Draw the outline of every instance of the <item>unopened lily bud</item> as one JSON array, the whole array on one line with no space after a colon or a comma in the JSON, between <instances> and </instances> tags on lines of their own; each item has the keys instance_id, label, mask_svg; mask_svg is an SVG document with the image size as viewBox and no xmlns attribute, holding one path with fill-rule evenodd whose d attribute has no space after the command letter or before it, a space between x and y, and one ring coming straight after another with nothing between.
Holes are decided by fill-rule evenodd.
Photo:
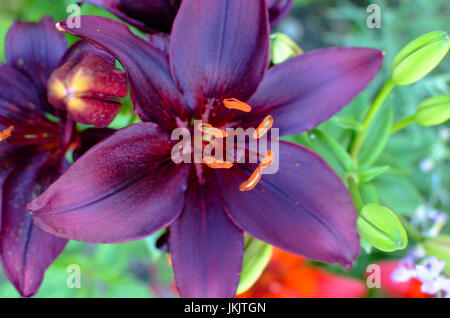
<instances>
[{"instance_id":1,"label":"unopened lily bud","mask_svg":"<svg viewBox=\"0 0 450 318\"><path fill-rule=\"evenodd\" d=\"M382 251L389 252L404 249L406 246L408 241L406 232L401 222L393 212L387 208L373 203L369 203L364 205L357 220L357 226L360 236L374 247Z\"/></svg>"},{"instance_id":2,"label":"unopened lily bud","mask_svg":"<svg viewBox=\"0 0 450 318\"><path fill-rule=\"evenodd\" d=\"M111 123L119 112L122 98L127 95L127 86L125 73L115 67L110 63L101 57L96 55L89 56L79 62L75 61L69 61L53 72L48 83L48 99L51 104L57 108L67 110L72 120L76 121L83 124L90 124L99 127L105 127Z\"/></svg>"},{"instance_id":3,"label":"unopened lily bud","mask_svg":"<svg viewBox=\"0 0 450 318\"><path fill-rule=\"evenodd\" d=\"M450 235L440 235L433 238L426 239L422 244L424 248L426 253L431 256L434 256L440 260L446 262L446 267L445 265L444 272L448 275L450 275Z\"/></svg>"},{"instance_id":4,"label":"unopened lily bud","mask_svg":"<svg viewBox=\"0 0 450 318\"><path fill-rule=\"evenodd\" d=\"M303 53L302 49L289 37L282 33L275 33L271 35L271 59L273 64L279 64L290 58L294 57Z\"/></svg>"},{"instance_id":5,"label":"unopened lily bud","mask_svg":"<svg viewBox=\"0 0 450 318\"><path fill-rule=\"evenodd\" d=\"M397 55L394 59L391 68L391 78L394 83L398 85L407 85L416 82L425 76L437 66L447 53L450 47L450 40L448 34L443 31L435 31L426 34L414 40L405 46Z\"/></svg>"},{"instance_id":6,"label":"unopened lily bud","mask_svg":"<svg viewBox=\"0 0 450 318\"><path fill-rule=\"evenodd\" d=\"M423 126L430 126L439 125L447 121L450 117L450 95L439 95L427 99L422 102L418 107L414 116L415 121Z\"/></svg>"}]
</instances>

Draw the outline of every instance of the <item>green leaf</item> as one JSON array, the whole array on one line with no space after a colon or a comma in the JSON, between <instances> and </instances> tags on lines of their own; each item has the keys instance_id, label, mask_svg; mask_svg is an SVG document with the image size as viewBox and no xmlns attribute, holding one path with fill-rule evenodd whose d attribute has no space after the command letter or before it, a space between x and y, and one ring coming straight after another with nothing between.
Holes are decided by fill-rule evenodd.
<instances>
[{"instance_id":1,"label":"green leaf","mask_svg":"<svg viewBox=\"0 0 450 318\"><path fill-rule=\"evenodd\" d=\"M369 129L364 140L361 150L358 156L358 161L361 167L368 166L375 162L378 158L382 152L386 145L389 137L391 128L393 123L393 107L387 107L382 111L378 113Z\"/></svg>"},{"instance_id":2,"label":"green leaf","mask_svg":"<svg viewBox=\"0 0 450 318\"><path fill-rule=\"evenodd\" d=\"M367 183L363 184L359 184L359 190L361 197L365 203L379 203L379 200L376 188L373 183Z\"/></svg>"},{"instance_id":3,"label":"green leaf","mask_svg":"<svg viewBox=\"0 0 450 318\"><path fill-rule=\"evenodd\" d=\"M427 239L423 243L423 247L428 255L434 256L442 261L446 261L446 265L444 271L448 275L450 275L450 235L440 235L436 237Z\"/></svg>"},{"instance_id":4,"label":"green leaf","mask_svg":"<svg viewBox=\"0 0 450 318\"><path fill-rule=\"evenodd\" d=\"M345 149L337 142L333 138L321 131L316 129L309 133L310 139L314 134L315 138L311 140L311 145L314 149L315 144L321 143L321 148L325 149L331 153L337 160L341 166L345 171L351 171L353 164L351 157Z\"/></svg>"},{"instance_id":5,"label":"green leaf","mask_svg":"<svg viewBox=\"0 0 450 318\"><path fill-rule=\"evenodd\" d=\"M271 257L272 247L268 244L257 239L246 236L246 243L240 281L237 291L237 294L241 294L251 288L261 275L263 271L269 262Z\"/></svg>"},{"instance_id":6,"label":"green leaf","mask_svg":"<svg viewBox=\"0 0 450 318\"><path fill-rule=\"evenodd\" d=\"M353 118L352 117L342 116L336 116L333 118L333 122L338 126L342 128L347 129L358 131L360 131L362 127L361 127L360 123Z\"/></svg>"},{"instance_id":7,"label":"green leaf","mask_svg":"<svg viewBox=\"0 0 450 318\"><path fill-rule=\"evenodd\" d=\"M0 22L0 62L5 62L5 45L4 45L7 33L13 22L13 21L12 17L8 15L0 14L0 18L2 22L1 24Z\"/></svg>"},{"instance_id":8,"label":"green leaf","mask_svg":"<svg viewBox=\"0 0 450 318\"><path fill-rule=\"evenodd\" d=\"M388 166L381 166L377 167L373 167L357 171L357 176L360 183L366 183L371 181L382 174L388 171L391 168Z\"/></svg>"},{"instance_id":9,"label":"green leaf","mask_svg":"<svg viewBox=\"0 0 450 318\"><path fill-rule=\"evenodd\" d=\"M382 251L389 252L404 249L407 245L408 240L406 232L401 222L393 212L387 208L377 204L369 203L363 207L357 220L357 227L362 239L366 240L372 246Z\"/></svg>"},{"instance_id":10,"label":"green leaf","mask_svg":"<svg viewBox=\"0 0 450 318\"><path fill-rule=\"evenodd\" d=\"M303 134L284 136L283 136L279 139L291 142L296 143L303 145L307 147L310 147L311 143L311 141L307 133L301 133Z\"/></svg>"},{"instance_id":11,"label":"green leaf","mask_svg":"<svg viewBox=\"0 0 450 318\"><path fill-rule=\"evenodd\" d=\"M377 178L373 181L375 185L381 202L385 205L396 211L397 213L406 214L410 214L414 212L419 205L423 204L421 196L419 192L412 183L408 181L405 177L399 177L388 175L384 175Z\"/></svg>"}]
</instances>

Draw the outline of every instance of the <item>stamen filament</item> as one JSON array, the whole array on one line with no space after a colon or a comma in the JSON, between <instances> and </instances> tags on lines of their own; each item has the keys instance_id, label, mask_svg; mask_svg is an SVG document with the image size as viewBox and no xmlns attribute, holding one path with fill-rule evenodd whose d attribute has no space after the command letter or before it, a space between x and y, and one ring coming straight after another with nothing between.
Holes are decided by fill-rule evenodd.
<instances>
[{"instance_id":1,"label":"stamen filament","mask_svg":"<svg viewBox=\"0 0 450 318\"><path fill-rule=\"evenodd\" d=\"M213 157L207 156L209 157L206 157L201 161L209 167L215 169L228 169L232 167L233 165L233 163L226 161L220 160Z\"/></svg>"},{"instance_id":2,"label":"stamen filament","mask_svg":"<svg viewBox=\"0 0 450 318\"><path fill-rule=\"evenodd\" d=\"M273 164L274 160L274 156L272 151L270 150L269 149L266 153L266 155L261 162L259 166L261 168L266 168Z\"/></svg>"},{"instance_id":3,"label":"stamen filament","mask_svg":"<svg viewBox=\"0 0 450 318\"><path fill-rule=\"evenodd\" d=\"M261 167L257 167L256 169L248 179L248 180L242 183L239 188L240 191L247 191L251 190L257 185L261 178L262 174L262 169Z\"/></svg>"},{"instance_id":4,"label":"stamen filament","mask_svg":"<svg viewBox=\"0 0 450 318\"><path fill-rule=\"evenodd\" d=\"M251 106L234 98L230 98L228 99L224 99L223 102L224 106L229 109L233 109L238 110L245 112L250 112L251 110Z\"/></svg>"},{"instance_id":5,"label":"stamen filament","mask_svg":"<svg viewBox=\"0 0 450 318\"><path fill-rule=\"evenodd\" d=\"M265 135L272 127L274 121L271 115L267 115L269 116L266 116L257 128L254 133L253 136L254 139L258 139Z\"/></svg>"},{"instance_id":6,"label":"stamen filament","mask_svg":"<svg viewBox=\"0 0 450 318\"><path fill-rule=\"evenodd\" d=\"M11 136L11 133L14 127L14 126L10 125L12 126L10 126L6 129L2 131L0 131L0 141L3 141Z\"/></svg>"}]
</instances>

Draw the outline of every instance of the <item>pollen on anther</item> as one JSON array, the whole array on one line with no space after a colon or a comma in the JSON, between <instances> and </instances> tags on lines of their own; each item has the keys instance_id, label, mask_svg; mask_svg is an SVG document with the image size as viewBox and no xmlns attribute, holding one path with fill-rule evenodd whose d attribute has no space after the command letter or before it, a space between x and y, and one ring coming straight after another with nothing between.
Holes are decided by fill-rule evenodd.
<instances>
[{"instance_id":1,"label":"pollen on anther","mask_svg":"<svg viewBox=\"0 0 450 318\"><path fill-rule=\"evenodd\" d=\"M267 115L256 129L253 135L254 140L255 139L259 139L260 138L268 132L272 127L273 123L273 119L271 115Z\"/></svg>"},{"instance_id":2,"label":"pollen on anther","mask_svg":"<svg viewBox=\"0 0 450 318\"><path fill-rule=\"evenodd\" d=\"M220 160L213 157L208 156L208 157L203 158L202 162L208 166L209 167L215 169L228 169L232 167L233 165L233 163L226 161Z\"/></svg>"},{"instance_id":3,"label":"pollen on anther","mask_svg":"<svg viewBox=\"0 0 450 318\"><path fill-rule=\"evenodd\" d=\"M227 137L227 132L224 130L222 130L212 126L211 124L205 123L199 123L197 127L199 130L206 134L214 136L217 138L223 138Z\"/></svg>"},{"instance_id":4,"label":"pollen on anther","mask_svg":"<svg viewBox=\"0 0 450 318\"><path fill-rule=\"evenodd\" d=\"M64 32L64 29L61 27L59 22L55 24L55 28L59 31L62 32Z\"/></svg>"},{"instance_id":5,"label":"pollen on anther","mask_svg":"<svg viewBox=\"0 0 450 318\"><path fill-rule=\"evenodd\" d=\"M256 169L248 179L240 185L239 190L242 191L247 191L251 190L257 185L261 178L262 174L262 169L261 167L257 167Z\"/></svg>"},{"instance_id":6,"label":"pollen on anther","mask_svg":"<svg viewBox=\"0 0 450 318\"><path fill-rule=\"evenodd\" d=\"M300 165L300 163L298 162L294 165L297 167L301 166Z\"/></svg>"},{"instance_id":7,"label":"pollen on anther","mask_svg":"<svg viewBox=\"0 0 450 318\"><path fill-rule=\"evenodd\" d=\"M238 110L245 112L250 112L251 110L251 106L237 99L233 98L228 98L230 99L224 99L223 102L224 106L229 109L233 109Z\"/></svg>"},{"instance_id":8,"label":"pollen on anther","mask_svg":"<svg viewBox=\"0 0 450 318\"><path fill-rule=\"evenodd\" d=\"M2 131L0 131L0 141L2 141L10 137L11 135L12 129L13 131L14 126L9 126L8 128Z\"/></svg>"},{"instance_id":9,"label":"pollen on anther","mask_svg":"<svg viewBox=\"0 0 450 318\"><path fill-rule=\"evenodd\" d=\"M259 166L259 167L264 168L266 168L273 164L274 158L273 152L270 150L269 149L266 153L265 157L262 160Z\"/></svg>"}]
</instances>

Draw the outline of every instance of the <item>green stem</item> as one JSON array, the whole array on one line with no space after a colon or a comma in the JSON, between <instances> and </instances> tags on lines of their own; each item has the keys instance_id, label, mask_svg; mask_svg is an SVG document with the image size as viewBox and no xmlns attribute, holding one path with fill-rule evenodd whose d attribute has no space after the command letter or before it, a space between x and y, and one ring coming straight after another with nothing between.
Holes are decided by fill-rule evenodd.
<instances>
[{"instance_id":1,"label":"green stem","mask_svg":"<svg viewBox=\"0 0 450 318\"><path fill-rule=\"evenodd\" d=\"M409 116L411 117L407 117L401 120L392 126L390 133L391 134L393 134L406 127L411 124L415 122L415 117L413 116Z\"/></svg>"},{"instance_id":2,"label":"green stem","mask_svg":"<svg viewBox=\"0 0 450 318\"><path fill-rule=\"evenodd\" d=\"M348 180L348 185L349 191L353 200L355 207L358 212L358 214L364 205L364 202L361 196L359 191L357 182L355 181L353 177L349 176L347 180Z\"/></svg>"},{"instance_id":3,"label":"green stem","mask_svg":"<svg viewBox=\"0 0 450 318\"><path fill-rule=\"evenodd\" d=\"M368 129L374 118L386 99L388 95L395 86L395 85L390 78L388 78L377 94L371 105L371 106L363 121L361 125L361 129L356 136L351 149L351 155L354 160L356 160L358 154L361 148Z\"/></svg>"},{"instance_id":4,"label":"green stem","mask_svg":"<svg viewBox=\"0 0 450 318\"><path fill-rule=\"evenodd\" d=\"M416 229L404 216L398 215L397 215L404 227L409 237L413 240L418 243L422 242L424 239L422 235L419 230Z\"/></svg>"}]
</instances>

